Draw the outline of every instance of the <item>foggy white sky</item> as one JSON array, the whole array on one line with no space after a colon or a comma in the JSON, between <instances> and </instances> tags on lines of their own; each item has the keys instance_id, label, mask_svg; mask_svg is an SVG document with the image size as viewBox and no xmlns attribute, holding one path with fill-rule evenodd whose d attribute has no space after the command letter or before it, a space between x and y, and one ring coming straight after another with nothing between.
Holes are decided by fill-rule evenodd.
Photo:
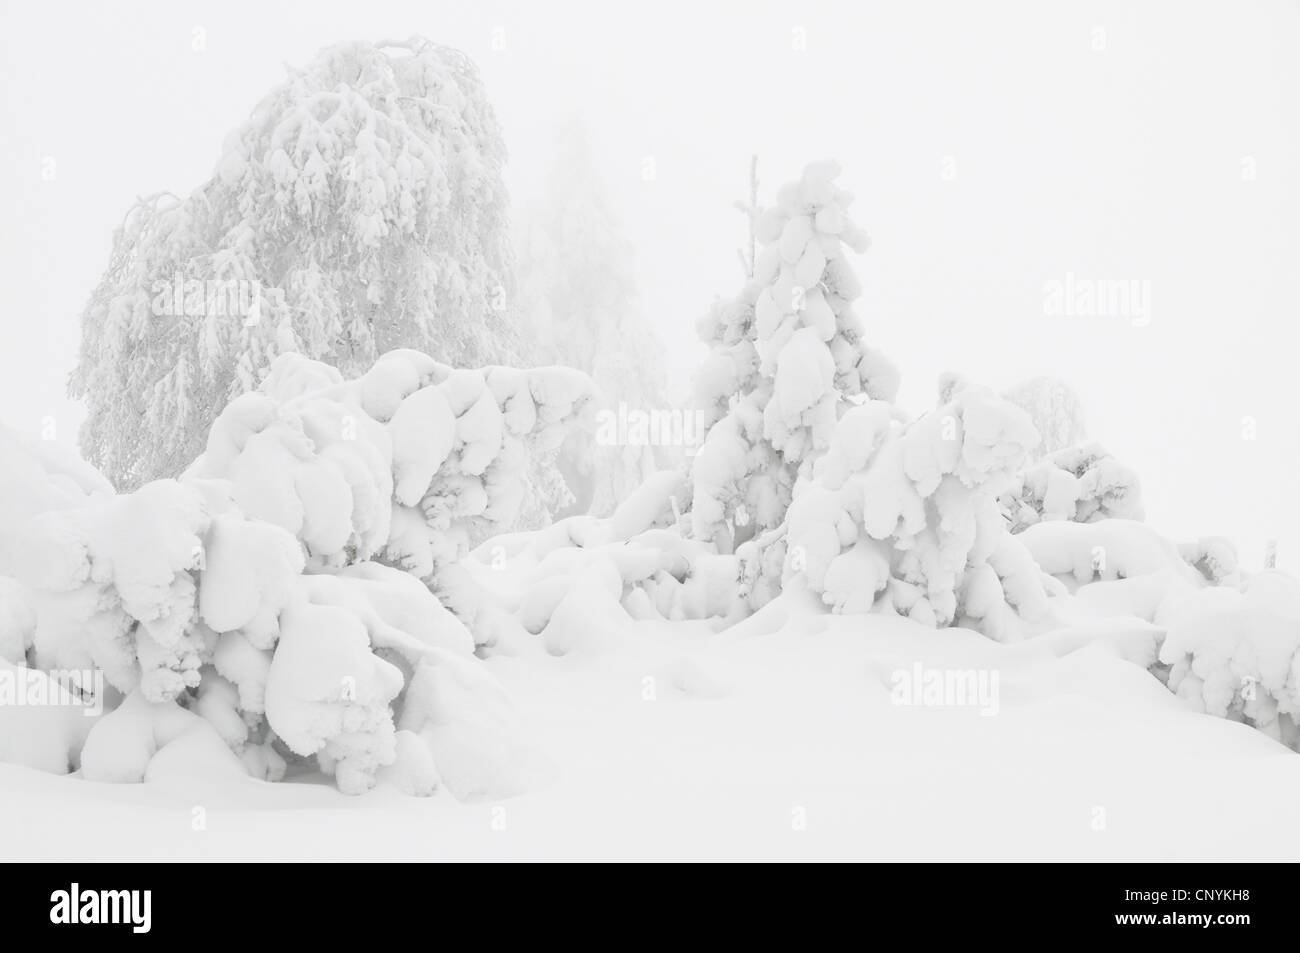
<instances>
[{"instance_id":1,"label":"foggy white sky","mask_svg":"<svg viewBox=\"0 0 1300 953\"><path fill-rule=\"evenodd\" d=\"M676 375L684 378L702 355L692 327L715 295L737 291L743 223L730 204L744 195L749 154L758 153L765 198L812 158L838 157L874 246L859 264L867 291L861 308L874 340L903 368L903 402L914 411L931 404L937 374L952 369L999 388L1043 372L1066 378L1085 396L1091 434L1141 473L1150 522L1172 537L1230 534L1254 566L1269 535L1281 536L1281 564L1300 569L1300 505L1293 491L1300 441L1294 418L1297 263L1300 259L1300 9L1295 2L1189 3L772 3L418 2L6 3L0 16L0 60L5 96L0 204L0 421L29 432L53 415L62 438L73 439L80 412L62 397L81 307L107 260L111 233L136 195L167 189L183 194L211 173L223 136L285 72L335 40L425 37L464 49L480 66L512 152L507 178L519 206L546 181L552 123L576 113L584 116L608 191L635 249L642 304L664 337ZM1152 315L1143 328L1120 318L1048 318L1043 315L1044 282L1077 278L1150 281ZM45 156L56 159L54 181L40 178ZM641 178L647 156L654 158L657 179ZM1254 418L1256 440L1243 440L1245 417ZM196 27L207 49L192 49Z\"/></svg>"}]
</instances>

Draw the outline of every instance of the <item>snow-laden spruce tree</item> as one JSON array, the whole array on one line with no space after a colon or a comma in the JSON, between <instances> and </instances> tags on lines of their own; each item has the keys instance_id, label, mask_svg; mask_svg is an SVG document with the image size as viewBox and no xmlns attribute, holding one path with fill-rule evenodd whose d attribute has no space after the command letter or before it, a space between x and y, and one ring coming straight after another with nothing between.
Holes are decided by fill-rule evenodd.
<instances>
[{"instance_id":1,"label":"snow-laden spruce tree","mask_svg":"<svg viewBox=\"0 0 1300 953\"><path fill-rule=\"evenodd\" d=\"M753 608L763 605L789 585L807 586L837 613L887 608L929 625L969 624L996 638L1015 638L1023 619L1046 620L1048 582L1023 547L1007 533L997 500L1039 439L1027 414L991 392L949 375L940 384L940 407L910 423L892 404L899 378L891 362L865 345L852 302L861 292L844 249L866 250L866 236L847 214L851 196L835 185L839 165L826 161L807 167L800 181L780 190L776 207L759 216L753 277L737 299L718 305L702 327L713 351L697 382L697 395L715 420L693 467L692 529L695 536L739 557L742 595Z\"/></svg>"},{"instance_id":2,"label":"snow-laden spruce tree","mask_svg":"<svg viewBox=\"0 0 1300 953\"><path fill-rule=\"evenodd\" d=\"M76 750L64 752L63 771L78 764L86 780L135 783L155 776L172 741L181 746L170 754L201 770L279 780L289 758L314 758L344 792L357 793L372 787L381 769L398 764L401 706L396 701L413 672L425 663L474 672L473 643L467 631L422 584L398 570L364 562L339 575L304 575L303 549L291 533L273 524L248 518L233 504L227 482L172 480L150 481L132 493L40 514L18 530L27 556L13 571L37 609L26 651L32 672L99 671L110 693L100 699L105 710ZM419 793L430 793L437 779L430 750L417 743L402 769L420 774ZM38 728L47 714L38 711L29 717Z\"/></svg>"},{"instance_id":3,"label":"snow-laden spruce tree","mask_svg":"<svg viewBox=\"0 0 1300 953\"><path fill-rule=\"evenodd\" d=\"M692 523L694 535L730 553L738 543L782 524L798 477L811 475L811 465L827 447L840 415L856 400L893 400L898 386L898 373L890 361L865 343L862 323L852 306L862 290L846 251L864 252L869 239L848 213L854 196L835 184L841 167L831 160L808 165L799 181L783 186L777 193L777 205L760 215L755 235L762 248L755 258L753 275L735 299L718 303L700 325L701 336L710 344L710 355L696 380L697 401L705 413L709 432L692 465Z\"/></svg>"},{"instance_id":4,"label":"snow-laden spruce tree","mask_svg":"<svg viewBox=\"0 0 1300 953\"><path fill-rule=\"evenodd\" d=\"M837 613L890 610L930 626L967 625L1001 641L1021 635L1021 621L1048 622L1047 582L1025 547L1007 532L997 498L1039 439L1026 413L982 387L948 379L941 388L942 405L905 424L894 408L883 401L869 401L847 411L836 424L828 452L816 462L812 479L798 486L783 532L763 552L765 570L775 554L781 561L781 585L806 585Z\"/></svg>"},{"instance_id":5,"label":"snow-laden spruce tree","mask_svg":"<svg viewBox=\"0 0 1300 953\"><path fill-rule=\"evenodd\" d=\"M640 436L622 423L667 410L663 345L637 304L631 249L610 209L583 124L575 120L560 124L555 131L555 152L544 197L524 214L518 242L521 316L539 361L576 367L592 376L601 397L596 431L575 433L562 453L560 462L575 494L575 510L606 517L662 463L647 433Z\"/></svg>"},{"instance_id":6,"label":"snow-laden spruce tree","mask_svg":"<svg viewBox=\"0 0 1300 953\"><path fill-rule=\"evenodd\" d=\"M1048 455L1083 442L1086 436L1085 419L1082 401L1076 391L1062 380L1047 376L1039 376L1022 382L1004 391L1001 396L1027 412L1040 436L1040 442L1033 452L1034 459Z\"/></svg>"},{"instance_id":7,"label":"snow-laden spruce tree","mask_svg":"<svg viewBox=\"0 0 1300 953\"><path fill-rule=\"evenodd\" d=\"M347 374L359 373L390 348L413 346L457 367L516 362L511 296L513 262L509 244L502 135L474 64L460 52L418 39L399 44L344 43L326 49L264 97L225 142L213 176L184 198L157 196L137 203L117 233L108 267L84 310L81 353L70 391L88 406L81 441L84 454L121 489L177 473L197 455L209 425L229 399L253 388L276 354L294 351L329 362Z\"/></svg>"}]
</instances>

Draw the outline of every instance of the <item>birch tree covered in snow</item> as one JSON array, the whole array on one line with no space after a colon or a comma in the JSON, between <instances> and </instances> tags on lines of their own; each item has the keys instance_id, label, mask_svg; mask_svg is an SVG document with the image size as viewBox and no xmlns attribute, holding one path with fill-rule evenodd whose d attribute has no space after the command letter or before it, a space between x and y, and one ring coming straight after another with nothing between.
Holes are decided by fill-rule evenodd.
<instances>
[{"instance_id":1,"label":"birch tree covered in snow","mask_svg":"<svg viewBox=\"0 0 1300 953\"><path fill-rule=\"evenodd\" d=\"M413 346L457 367L516 362L518 337L511 304L513 259L508 238L508 199L501 175L506 156L501 133L474 63L458 51L417 39L401 44L344 43L326 49L264 97L224 142L213 176L186 197L158 196L137 203L115 236L109 265L84 310L82 346L70 393L84 401L89 412L81 433L83 453L121 488L131 488L158 476L175 476L198 454L208 427L229 399L254 388L276 355L291 352L325 360L346 374L361 373L384 351Z\"/></svg>"}]
</instances>

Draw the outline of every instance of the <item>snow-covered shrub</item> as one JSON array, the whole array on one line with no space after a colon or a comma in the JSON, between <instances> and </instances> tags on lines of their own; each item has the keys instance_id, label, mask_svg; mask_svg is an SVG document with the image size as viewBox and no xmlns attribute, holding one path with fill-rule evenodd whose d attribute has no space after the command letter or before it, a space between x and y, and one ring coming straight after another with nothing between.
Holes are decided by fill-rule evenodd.
<instances>
[{"instance_id":1,"label":"snow-covered shrub","mask_svg":"<svg viewBox=\"0 0 1300 953\"><path fill-rule=\"evenodd\" d=\"M1072 577L1081 584L1093 578L1126 578L1170 568L1183 575L1188 565L1204 579L1216 585L1237 586L1241 581L1236 548L1229 539L1212 535L1176 545L1140 523L1144 516L1138 475L1112 458L1095 442L1059 450L1021 470L999 502L1013 532L1021 535L1049 574ZM1068 529L1062 523L1097 527Z\"/></svg>"},{"instance_id":2,"label":"snow-covered shrub","mask_svg":"<svg viewBox=\"0 0 1300 953\"><path fill-rule=\"evenodd\" d=\"M416 351L385 354L365 375L350 381L328 366L291 353L277 358L259 391L240 396L215 420L206 450L180 479L148 482L130 494L110 495L94 479L32 501L35 513L6 513L5 576L0 576L0 648L8 660L40 669L100 670L114 694L109 711L88 734L85 750L50 754L48 765L65 766L79 759L86 777L135 782L194 763L274 780L284 775L286 758L313 758L345 793L364 792L382 775L412 793L430 793L440 777L455 791L471 794L512 789L508 705L488 673L478 670L471 633L408 568L425 571L463 552L476 529L506 521L518 503L530 445L555 446L592 400L587 377L567 368L454 370ZM43 475L39 458L29 449L0 462L1 482L20 487ZM473 761L480 744L490 753L485 764Z\"/></svg>"},{"instance_id":3,"label":"snow-covered shrub","mask_svg":"<svg viewBox=\"0 0 1300 953\"><path fill-rule=\"evenodd\" d=\"M1145 667L1194 710L1251 724L1293 748L1300 748L1300 582L1282 572L1243 573L1235 564L1235 551L1225 539L1209 538L1179 546L1144 524L1125 520L1106 520L1090 524L1056 522L1037 525L1017 536L1047 570L1076 589L1070 602L1071 612L1095 625L1124 626L1136 619L1149 626L1148 644L1131 659Z\"/></svg>"},{"instance_id":4,"label":"snow-covered shrub","mask_svg":"<svg viewBox=\"0 0 1300 953\"><path fill-rule=\"evenodd\" d=\"M368 709L370 720L346 720L345 681L330 665L345 665L348 678L363 679L362 657L372 659L364 628L347 612L332 628L318 615L300 626L294 623L306 612L302 546L289 532L268 523L249 521L234 508L227 483L165 480L81 508L50 511L27 523L20 537L31 559L20 577L36 596L37 620L31 652L37 670L97 670L127 700L95 726L82 757L87 778L106 780L143 780L150 757L164 745L155 738L154 727L186 720L178 712L192 705L202 718L222 711L213 698L216 681L228 677L239 692L213 722L233 753L242 756L247 743L279 736L296 755L314 755L323 747L322 768L337 774L341 789L357 791L367 786L343 757L325 760L350 744L379 749L359 770L370 777L389 753L380 746L393 732L388 703L401 687L400 675L385 682L388 694ZM281 670L300 680L326 668L312 685L319 697L269 690L264 682ZM348 657L330 643L333 631L349 626L353 639ZM304 719L315 725L320 745L306 744L298 726ZM287 696L287 703L274 710L268 703Z\"/></svg>"},{"instance_id":5,"label":"snow-covered shrub","mask_svg":"<svg viewBox=\"0 0 1300 953\"><path fill-rule=\"evenodd\" d=\"M29 574L40 555L29 547L27 526L47 512L73 510L113 496L113 488L101 475L67 448L54 441L28 439L0 424L0 659L22 666L34 640L37 614L37 596L19 577Z\"/></svg>"},{"instance_id":6,"label":"snow-covered shrub","mask_svg":"<svg viewBox=\"0 0 1300 953\"><path fill-rule=\"evenodd\" d=\"M696 379L696 396L711 428L693 463L692 523L695 537L731 552L736 542L771 530L782 523L798 477L811 475L811 464L826 449L841 413L856 399L893 400L899 383L894 365L863 341L863 324L852 308L862 289L844 248L865 252L869 239L847 212L854 197L835 183L841 168L831 160L808 165L799 181L779 189L776 206L762 213L756 227L760 245L752 276L736 299L716 305L699 327L712 352Z\"/></svg>"},{"instance_id":7,"label":"snow-covered shrub","mask_svg":"<svg viewBox=\"0 0 1300 953\"><path fill-rule=\"evenodd\" d=\"M502 176L506 155L500 129L475 66L463 53L418 39L401 44L342 43L325 49L261 99L245 122L226 137L212 177L184 198L157 196L136 204L117 233L108 267L85 308L80 359L71 392L87 404L82 451L123 490L157 477L175 477L198 454L209 426L230 399L253 388L276 355L294 351L355 374L391 348L416 347L459 367L519 361L513 303L513 259L508 236L508 196Z\"/></svg>"},{"instance_id":8,"label":"snow-covered shrub","mask_svg":"<svg viewBox=\"0 0 1300 953\"><path fill-rule=\"evenodd\" d=\"M232 503L228 480L184 480L151 482L133 493L74 510L54 511L28 523L23 540L33 558L22 580L36 596L37 618L31 654L37 669L98 669L126 702L108 713L89 735L82 758L88 778L137 781L147 777L153 760L196 716L211 726L246 772L274 780L284 772L284 757L314 757L345 793L363 792L402 754L396 728L422 664L474 666L473 639L422 582L397 569L362 560L336 573L303 575L305 544L279 525L245 518ZM403 776L428 777L418 763ZM490 710L499 699L479 700Z\"/></svg>"},{"instance_id":9,"label":"snow-covered shrub","mask_svg":"<svg viewBox=\"0 0 1300 953\"><path fill-rule=\"evenodd\" d=\"M1135 520L1143 519L1144 514L1138 477L1132 469L1120 463L1095 442L1068 447L1052 453L1024 469L1002 496L1001 504L1015 534L1041 521L1065 520L1084 523L1113 518Z\"/></svg>"},{"instance_id":10,"label":"snow-covered shrub","mask_svg":"<svg viewBox=\"0 0 1300 953\"><path fill-rule=\"evenodd\" d=\"M400 350L384 354L362 376L347 382L333 367L292 354L277 357L259 390L234 400L215 421L205 451L186 472L187 479L229 479L235 504L248 516L282 527L302 541L312 570L375 558L394 563L426 581L490 532L510 525L524 496L525 468L533 451L553 449L591 409L594 388L585 374L563 367L454 369L416 351Z\"/></svg>"},{"instance_id":11,"label":"snow-covered shrub","mask_svg":"<svg viewBox=\"0 0 1300 953\"><path fill-rule=\"evenodd\" d=\"M1194 599L1184 599L1167 606L1160 621L1168 630L1159 652L1160 662L1168 666L1167 685L1174 693L1205 713L1247 722L1294 749L1300 750L1300 582L1280 572L1263 572L1248 579L1240 590L1220 587L1202 589Z\"/></svg>"},{"instance_id":12,"label":"snow-covered shrub","mask_svg":"<svg viewBox=\"0 0 1300 953\"><path fill-rule=\"evenodd\" d=\"M835 612L852 613L886 608L928 625L966 624L1002 641L1019 636L1021 618L1034 623L1048 620L1047 583L1023 546L1006 532L996 498L1038 439L1026 414L984 388L963 385L943 388L947 402L909 424L901 424L889 403L871 400L846 412L834 429L827 452L815 465L813 479L798 486L782 532L755 542L756 585L776 577L782 585L806 585Z\"/></svg>"},{"instance_id":13,"label":"snow-covered shrub","mask_svg":"<svg viewBox=\"0 0 1300 953\"><path fill-rule=\"evenodd\" d=\"M43 668L102 670L110 684L126 693L139 687L151 701L167 700L198 684L199 659L209 634L199 623L196 614L197 584L193 571L199 567L212 514L225 504L218 488L192 486L169 480L147 484L134 494L110 497L79 508L47 511L26 522L17 535L28 558L15 574L35 595L38 621L32 645L37 666Z\"/></svg>"},{"instance_id":14,"label":"snow-covered shrub","mask_svg":"<svg viewBox=\"0 0 1300 953\"><path fill-rule=\"evenodd\" d=\"M712 545L688 538L678 526L681 501L690 490L684 473L662 470L652 475L606 519L586 515L567 518L539 531L494 537L476 548L468 559L448 571L457 578L451 597L474 631L481 652L515 654L543 651L558 655L598 649L619 639L636 620L739 619L748 609L739 596L739 561L735 555L719 555Z\"/></svg>"}]
</instances>

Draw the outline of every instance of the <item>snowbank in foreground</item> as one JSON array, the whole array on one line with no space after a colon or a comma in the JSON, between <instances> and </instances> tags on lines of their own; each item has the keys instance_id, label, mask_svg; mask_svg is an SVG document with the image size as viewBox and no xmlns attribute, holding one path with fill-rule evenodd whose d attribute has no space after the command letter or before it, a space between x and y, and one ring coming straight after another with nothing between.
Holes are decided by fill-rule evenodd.
<instances>
[{"instance_id":1,"label":"snowbank in foreground","mask_svg":"<svg viewBox=\"0 0 1300 953\"><path fill-rule=\"evenodd\" d=\"M510 799L464 803L446 794L410 800L382 787L353 800L319 785L267 785L242 779L196 781L170 771L144 785L125 787L70 781L9 765L0 765L0 816L25 818L6 835L6 855L14 859L240 858L309 859L484 859L1271 860L1300 860L1300 825L1290 800L1300 781L1300 760L1258 731L1193 712L1113 647L1117 639L1076 635L1068 645L1040 638L1005 647L963 629L931 630L902 619L812 614L782 598L741 633L707 637L702 623L638 623L627 641L598 658L491 658L485 668L505 687L560 769L551 784ZM920 675L997 676L996 713L986 714L978 696L962 706L901 691L920 665ZM193 805L205 805L205 823L195 829Z\"/></svg>"}]
</instances>

